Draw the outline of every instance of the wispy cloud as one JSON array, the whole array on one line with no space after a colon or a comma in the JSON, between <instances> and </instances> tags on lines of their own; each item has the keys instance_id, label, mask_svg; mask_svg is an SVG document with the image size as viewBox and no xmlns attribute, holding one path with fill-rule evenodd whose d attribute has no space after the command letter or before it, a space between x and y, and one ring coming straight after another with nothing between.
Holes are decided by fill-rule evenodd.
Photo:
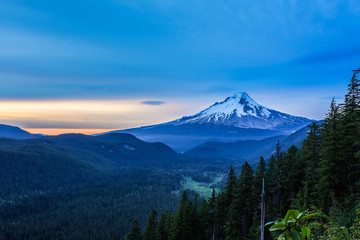
<instances>
[{"instance_id":1,"label":"wispy cloud","mask_svg":"<svg viewBox=\"0 0 360 240\"><path fill-rule=\"evenodd\" d=\"M189 108L189 104L180 102L172 102L168 104L162 104L165 102L159 101L142 101L140 99L128 100L77 100L19 101L0 101L0 123L12 124L28 128L75 128L98 129L104 128L113 129L120 129L136 127L169 121L181 117L180 113ZM160 107L150 108L142 103L149 102L153 104L159 103Z\"/></svg>"},{"instance_id":2,"label":"wispy cloud","mask_svg":"<svg viewBox=\"0 0 360 240\"><path fill-rule=\"evenodd\" d=\"M329 96L338 95L339 86L346 86L347 73L359 62L360 50L358 46L360 19L360 8L357 0L341 1L314 0L311 4L302 0L209 1L205 0L183 1L154 0L150 1L130 0L88 1L85 9L83 1L75 0L69 2L58 0L17 1L5 0L0 9L0 99L24 100L75 99L132 99L147 111L170 110L174 98L191 101L190 107L206 102L210 104L239 90L255 93L265 92L278 99L279 93L302 87L307 91L294 91L287 101L281 100L294 110L293 114L301 114L299 107L293 108L296 95L318 100L319 92L309 92L315 85ZM98 128L106 124L110 128L118 126L109 113L106 117L109 122L88 126ZM119 119L128 119L131 126L138 125L137 121L140 117L134 113L135 122L131 122L130 116L117 115ZM51 127L81 126L83 122L62 125L56 122ZM177 109L179 115L186 112ZM78 111L67 112L68 116ZM27 117L35 115L32 111Z\"/></svg>"},{"instance_id":3,"label":"wispy cloud","mask_svg":"<svg viewBox=\"0 0 360 240\"><path fill-rule=\"evenodd\" d=\"M162 105L166 103L165 101L143 101L140 103L147 105Z\"/></svg>"},{"instance_id":4,"label":"wispy cloud","mask_svg":"<svg viewBox=\"0 0 360 240\"><path fill-rule=\"evenodd\" d=\"M360 48L356 47L352 48L333 50L327 50L326 52L313 54L297 58L292 61L296 64L315 64L320 63L337 62L356 59L359 59L360 53Z\"/></svg>"}]
</instances>

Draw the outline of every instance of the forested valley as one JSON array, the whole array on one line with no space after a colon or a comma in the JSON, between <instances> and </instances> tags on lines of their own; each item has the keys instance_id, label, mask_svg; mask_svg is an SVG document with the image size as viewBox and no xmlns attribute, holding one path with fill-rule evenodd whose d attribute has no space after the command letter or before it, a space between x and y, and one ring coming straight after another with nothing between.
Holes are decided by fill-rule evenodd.
<instances>
[{"instance_id":1,"label":"forested valley","mask_svg":"<svg viewBox=\"0 0 360 240\"><path fill-rule=\"evenodd\" d=\"M184 178L205 182L214 187L218 188L223 182L212 184L212 179L220 173L227 170L219 163L213 163L209 164L184 157L162 143L147 143L140 140L131 135L118 133L99 136L89 136L78 134L68 134L57 136L51 136L25 140L17 140L5 138L0 139L0 239L20 239L124 239L134 217L138 217L142 224L147 220L144 212L151 212L154 207L160 211L166 209L175 210L183 187Z\"/></svg>"},{"instance_id":2,"label":"forested valley","mask_svg":"<svg viewBox=\"0 0 360 240\"><path fill-rule=\"evenodd\" d=\"M315 122L308 126L307 136L301 145L289 147L288 139L297 142L306 131L306 127L277 142L275 136L266 140L266 144L273 138L272 156L258 157L257 162L215 157L199 157L178 153L163 143L147 143L129 134L121 133L111 133L95 136L88 136L80 134L68 134L19 140L0 137L0 239L98 239L159 240L174 239L185 240L215 239L219 240L246 239L260 239L260 198L263 180L265 184L266 222L271 222L288 215L288 210L294 209L305 214L320 213L314 218L310 218L302 227L311 231L311 239L359 239L359 219L356 212L360 207L359 193L360 183L360 98L359 69L354 71L344 103L338 104L333 100L324 121ZM273 224L268 224L265 230L265 239L276 239L282 231L269 231ZM221 151L243 144L240 142L224 146ZM248 148L253 152L254 148L244 145L241 152Z\"/></svg>"},{"instance_id":3,"label":"forested valley","mask_svg":"<svg viewBox=\"0 0 360 240\"><path fill-rule=\"evenodd\" d=\"M320 124L314 123L309 126L309 130L301 148L292 146L285 152L281 151L281 142L274 146L274 153L268 162L261 157L255 169L246 161L239 170L230 167L225 187L219 191L214 190L212 195L209 199L202 198L198 195L190 199L185 190L175 212L153 210L148 217L146 226L141 228L137 219L134 220L133 225L127 236L127 240L190 240L223 239L227 240L244 239L254 240L260 238L260 196L262 192L263 178L265 183L266 209L266 222L274 221L288 215L288 210L295 209L305 214L316 213L314 218L303 226L302 232L310 230L310 234L295 236L291 231L289 237L285 234L279 237L280 232L274 231L268 231L272 224L266 225L265 239L360 239L360 223L359 219L360 199L360 83L358 77L360 69L356 69L350 82L344 103L338 105L333 98L324 121ZM290 231L284 227L283 231ZM279 223L284 225L284 221Z\"/></svg>"}]
</instances>

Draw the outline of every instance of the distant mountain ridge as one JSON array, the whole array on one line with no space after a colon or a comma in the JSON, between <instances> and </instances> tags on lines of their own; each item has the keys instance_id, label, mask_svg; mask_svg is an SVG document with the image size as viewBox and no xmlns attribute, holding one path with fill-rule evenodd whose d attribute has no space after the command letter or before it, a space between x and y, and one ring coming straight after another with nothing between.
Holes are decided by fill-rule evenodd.
<instances>
[{"instance_id":1,"label":"distant mountain ridge","mask_svg":"<svg viewBox=\"0 0 360 240\"><path fill-rule=\"evenodd\" d=\"M285 152L293 145L300 148L309 131L309 125L302 128L287 136L285 135L281 135L273 137L266 138L261 140L247 140L232 142L207 142L190 149L184 153L186 156L199 158L206 159L226 159L242 161L247 161L251 164L255 164L258 163L259 157L262 156L266 159L270 158L271 154L274 154L276 142L279 140L281 144L281 150ZM318 121L317 124L320 124L324 121Z\"/></svg>"},{"instance_id":2,"label":"distant mountain ridge","mask_svg":"<svg viewBox=\"0 0 360 240\"><path fill-rule=\"evenodd\" d=\"M120 167L131 166L152 166L166 164L178 161L180 157L173 149L162 143L147 143L129 134L121 133L115 134L106 134L98 136L92 136L80 134L64 134L57 136L47 136L38 138L18 140L8 139L4 138L0 139L0 149L18 149L30 147L49 149L55 152L66 155L78 161L92 166L97 169L101 169L107 171L113 171Z\"/></svg>"},{"instance_id":3,"label":"distant mountain ridge","mask_svg":"<svg viewBox=\"0 0 360 240\"><path fill-rule=\"evenodd\" d=\"M152 142L162 142L168 145L177 151L182 152L186 151L200 144L211 141L216 141L231 142L245 140L258 140L281 135L288 135L310 124L313 120L284 113L268 108L257 103L245 92L238 92L219 103L217 102L206 109L192 116L186 116L173 121L161 124L123 130L117 130L112 132L123 132L132 134L145 141Z\"/></svg>"},{"instance_id":4,"label":"distant mountain ridge","mask_svg":"<svg viewBox=\"0 0 360 240\"><path fill-rule=\"evenodd\" d=\"M19 139L27 139L36 138L44 135L39 134L32 134L16 126L7 125L3 124L0 124L0 137L6 138Z\"/></svg>"},{"instance_id":5,"label":"distant mountain ridge","mask_svg":"<svg viewBox=\"0 0 360 240\"><path fill-rule=\"evenodd\" d=\"M155 209L170 209L177 204L179 198L172 192L181 188L181 179L178 173L165 167L174 165L179 162L179 155L164 144L158 143L146 143L128 134L108 134L96 137L78 134L63 134L65 135L43 137L21 140L0 137L0 214L1 224L0 239L33 239L124 239L133 218L141 219L140 213Z\"/></svg>"}]
</instances>

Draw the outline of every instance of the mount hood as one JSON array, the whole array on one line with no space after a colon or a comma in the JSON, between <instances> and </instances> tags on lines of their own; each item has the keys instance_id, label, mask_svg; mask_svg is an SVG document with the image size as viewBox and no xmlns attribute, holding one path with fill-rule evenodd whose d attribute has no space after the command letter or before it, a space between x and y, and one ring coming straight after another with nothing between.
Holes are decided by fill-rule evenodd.
<instances>
[{"instance_id":1,"label":"mount hood","mask_svg":"<svg viewBox=\"0 0 360 240\"><path fill-rule=\"evenodd\" d=\"M266 107L257 103L245 92L238 92L219 103L217 102L206 109L192 116L186 116L173 121L161 124L123 130L112 131L115 132L123 132L132 134L145 141L165 143L176 150L182 152L202 143L212 141L224 141L226 142L244 140L260 140L268 137L289 135L293 132L302 128L310 124L313 120L280 112Z\"/></svg>"}]
</instances>

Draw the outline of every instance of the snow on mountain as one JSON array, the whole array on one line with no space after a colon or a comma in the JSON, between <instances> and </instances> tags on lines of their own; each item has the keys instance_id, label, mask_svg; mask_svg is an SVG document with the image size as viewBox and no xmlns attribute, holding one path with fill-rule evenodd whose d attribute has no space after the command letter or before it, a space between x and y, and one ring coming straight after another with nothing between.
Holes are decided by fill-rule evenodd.
<instances>
[{"instance_id":1,"label":"snow on mountain","mask_svg":"<svg viewBox=\"0 0 360 240\"><path fill-rule=\"evenodd\" d=\"M258 140L276 136L290 135L291 133L308 125L313 121L306 118L294 116L271 109L261 105L256 102L245 92L239 92L227 98L222 102L214 104L208 108L194 115L181 118L170 122L154 125L122 130L117 130L112 132L120 132L132 134L144 141L153 142L162 142L168 145L177 151L182 152L203 143L211 141L231 142L243 140Z\"/></svg>"},{"instance_id":2,"label":"snow on mountain","mask_svg":"<svg viewBox=\"0 0 360 240\"><path fill-rule=\"evenodd\" d=\"M202 124L207 123L214 124L227 125L242 128L271 129L279 129L296 127L290 131L292 131L301 126L308 124L311 120L301 117L294 116L264 107L256 102L245 92L237 92L232 96L227 98L223 101L215 104L195 115L189 116L168 123L173 125L194 124Z\"/></svg>"}]
</instances>

